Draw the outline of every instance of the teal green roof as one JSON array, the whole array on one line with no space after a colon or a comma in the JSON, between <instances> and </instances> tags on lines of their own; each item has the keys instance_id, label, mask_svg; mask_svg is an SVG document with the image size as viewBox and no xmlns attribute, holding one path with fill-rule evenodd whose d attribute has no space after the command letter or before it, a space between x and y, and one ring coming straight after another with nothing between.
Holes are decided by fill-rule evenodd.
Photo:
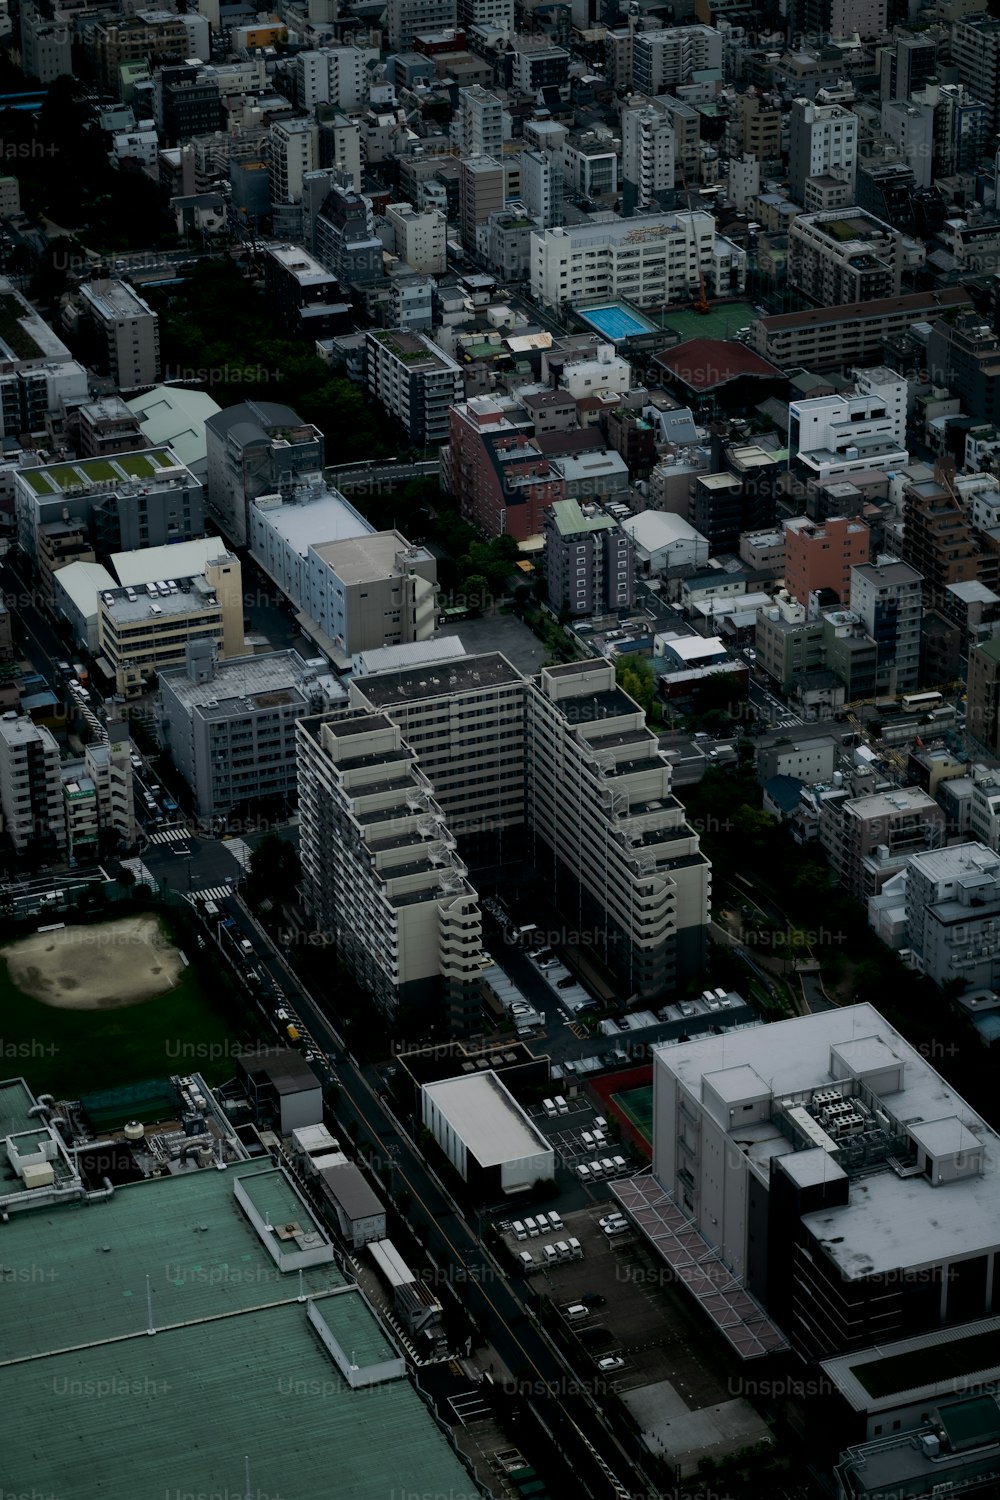
<instances>
[{"instance_id":1,"label":"teal green roof","mask_svg":"<svg viewBox=\"0 0 1000 1500\"><path fill-rule=\"evenodd\" d=\"M18 1133L34 1128L37 1123L37 1117L32 1117L29 1112L36 1102L23 1079L0 1080L0 1137Z\"/></svg>"},{"instance_id":2,"label":"teal green roof","mask_svg":"<svg viewBox=\"0 0 1000 1500\"><path fill-rule=\"evenodd\" d=\"M984 642L975 645L973 648L977 655L992 661L1000 660L1000 639L996 638L992 638Z\"/></svg>"},{"instance_id":3,"label":"teal green roof","mask_svg":"<svg viewBox=\"0 0 1000 1500\"><path fill-rule=\"evenodd\" d=\"M311 1221L300 1199L269 1163L248 1163L227 1170L201 1169L118 1188L110 1200L15 1212L3 1229L3 1295L0 1299L0 1405L6 1414L2 1464L6 1489L56 1495L64 1500L161 1500L164 1493L243 1493L248 1459L251 1492L295 1500L386 1500L393 1490L474 1499L479 1493L415 1390L404 1377L351 1390L308 1322L306 1297L316 1299L338 1342L366 1364L392 1357L394 1350L358 1291L340 1292L345 1280L332 1264L283 1275L233 1196L235 1178L277 1226L292 1215L305 1229ZM148 1335L147 1277L157 1333ZM0 1085L0 1108L19 1102Z\"/></svg>"}]
</instances>

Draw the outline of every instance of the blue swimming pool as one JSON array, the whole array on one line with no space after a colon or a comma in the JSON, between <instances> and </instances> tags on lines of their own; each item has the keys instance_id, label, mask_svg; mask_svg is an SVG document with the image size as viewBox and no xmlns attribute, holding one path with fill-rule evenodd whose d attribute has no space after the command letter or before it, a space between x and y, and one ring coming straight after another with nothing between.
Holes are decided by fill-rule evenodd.
<instances>
[{"instance_id":1,"label":"blue swimming pool","mask_svg":"<svg viewBox=\"0 0 1000 1500\"><path fill-rule=\"evenodd\" d=\"M616 342L638 334L656 331L656 325L621 303L612 303L600 306L574 309L578 317L610 341Z\"/></svg>"}]
</instances>

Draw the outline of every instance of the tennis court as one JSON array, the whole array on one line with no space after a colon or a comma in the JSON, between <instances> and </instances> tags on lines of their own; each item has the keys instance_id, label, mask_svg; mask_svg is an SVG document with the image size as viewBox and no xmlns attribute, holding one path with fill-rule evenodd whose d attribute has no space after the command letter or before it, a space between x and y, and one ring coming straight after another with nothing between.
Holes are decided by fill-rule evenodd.
<instances>
[{"instance_id":1,"label":"tennis court","mask_svg":"<svg viewBox=\"0 0 1000 1500\"><path fill-rule=\"evenodd\" d=\"M653 1088L651 1084L612 1095L612 1101L650 1145L652 1144L653 1105Z\"/></svg>"}]
</instances>

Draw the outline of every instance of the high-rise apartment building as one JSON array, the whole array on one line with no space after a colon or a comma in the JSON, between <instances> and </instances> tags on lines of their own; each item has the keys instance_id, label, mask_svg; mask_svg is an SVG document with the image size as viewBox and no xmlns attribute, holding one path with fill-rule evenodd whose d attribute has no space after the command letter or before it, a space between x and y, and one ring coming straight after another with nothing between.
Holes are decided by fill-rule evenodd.
<instances>
[{"instance_id":1,"label":"high-rise apartment building","mask_svg":"<svg viewBox=\"0 0 1000 1500\"><path fill-rule=\"evenodd\" d=\"M304 423L290 407L271 402L246 402L214 413L206 422L208 502L221 529L238 546L248 542L247 507L255 497L271 494L291 495L296 486L321 479L324 460L324 439L319 429Z\"/></svg>"},{"instance_id":2,"label":"high-rise apartment building","mask_svg":"<svg viewBox=\"0 0 1000 1500\"><path fill-rule=\"evenodd\" d=\"M379 61L378 48L356 45L348 45L306 51L294 56L293 73L298 105L313 110L317 104L331 104L348 111L357 111L367 104L375 69Z\"/></svg>"},{"instance_id":3,"label":"high-rise apartment building","mask_svg":"<svg viewBox=\"0 0 1000 1500\"><path fill-rule=\"evenodd\" d=\"M788 236L788 276L790 285L820 306L829 307L850 303L870 302L898 295L901 289L903 268L903 241L899 232L857 208L849 208L798 215L790 226Z\"/></svg>"},{"instance_id":4,"label":"high-rise apartment building","mask_svg":"<svg viewBox=\"0 0 1000 1500\"><path fill-rule=\"evenodd\" d=\"M160 377L159 317L130 285L118 280L96 280L81 285L80 293L83 311L91 326L99 366L111 376L119 390L129 391L156 384Z\"/></svg>"},{"instance_id":5,"label":"high-rise apartment building","mask_svg":"<svg viewBox=\"0 0 1000 1500\"><path fill-rule=\"evenodd\" d=\"M411 445L427 448L446 442L449 434L449 409L464 397L464 378L461 366L425 334L397 330L367 330L365 337L365 377L368 391L405 429Z\"/></svg>"},{"instance_id":6,"label":"high-rise apartment building","mask_svg":"<svg viewBox=\"0 0 1000 1500\"><path fill-rule=\"evenodd\" d=\"M796 99L793 103L789 122L790 192L796 202L804 204L806 178L813 176L838 175L853 184L856 165L859 121L857 115L838 104L823 105L807 99Z\"/></svg>"},{"instance_id":7,"label":"high-rise apartment building","mask_svg":"<svg viewBox=\"0 0 1000 1500\"><path fill-rule=\"evenodd\" d=\"M623 106L621 117L623 211L626 215L658 207L667 193L673 190L675 181L675 135L673 121L669 113L650 102L637 107Z\"/></svg>"},{"instance_id":8,"label":"high-rise apartment building","mask_svg":"<svg viewBox=\"0 0 1000 1500\"><path fill-rule=\"evenodd\" d=\"M936 75L938 67L936 42L928 36L897 36L893 44L882 48L880 59L880 96L882 100L908 100L915 91L923 88L931 77Z\"/></svg>"},{"instance_id":9,"label":"high-rise apartment building","mask_svg":"<svg viewBox=\"0 0 1000 1500\"><path fill-rule=\"evenodd\" d=\"M502 155L504 134L502 101L493 93L479 85L458 90L458 104L451 125L451 139L459 158L485 156L499 159Z\"/></svg>"},{"instance_id":10,"label":"high-rise apartment building","mask_svg":"<svg viewBox=\"0 0 1000 1500\"><path fill-rule=\"evenodd\" d=\"M284 119L272 119L270 130L270 180L272 204L288 204L298 202L303 197L303 176L320 168L319 149L319 128L315 120L300 118Z\"/></svg>"},{"instance_id":11,"label":"high-rise apartment building","mask_svg":"<svg viewBox=\"0 0 1000 1500\"><path fill-rule=\"evenodd\" d=\"M478 227L503 209L506 197L506 172L501 160L489 156L477 156L462 159L459 164L459 219L463 244L469 249L476 250Z\"/></svg>"},{"instance_id":12,"label":"high-rise apartment building","mask_svg":"<svg viewBox=\"0 0 1000 1500\"><path fill-rule=\"evenodd\" d=\"M388 0L383 24L385 28L387 50L394 53L412 52L415 36L424 33L437 33L455 29L457 25L457 0Z\"/></svg>"},{"instance_id":13,"label":"high-rise apartment building","mask_svg":"<svg viewBox=\"0 0 1000 1500\"><path fill-rule=\"evenodd\" d=\"M990 15L972 15L967 18L953 21L951 29L951 62L957 69L960 82L967 87L972 97L987 102L989 113L989 132L994 135L1000 125L1000 20Z\"/></svg>"},{"instance_id":14,"label":"high-rise apartment building","mask_svg":"<svg viewBox=\"0 0 1000 1500\"><path fill-rule=\"evenodd\" d=\"M949 585L977 580L985 582L984 573L988 569L990 579L995 577L996 559L994 554L983 552L965 509L953 489L936 479L907 483L903 497L903 536L901 548L905 561L922 573L927 599L938 601L944 597L943 591Z\"/></svg>"},{"instance_id":15,"label":"high-rise apartment building","mask_svg":"<svg viewBox=\"0 0 1000 1500\"><path fill-rule=\"evenodd\" d=\"M66 831L58 744L49 729L9 710L0 716L0 800L6 832L18 854L34 849L56 855L66 847Z\"/></svg>"},{"instance_id":16,"label":"high-rise apartment building","mask_svg":"<svg viewBox=\"0 0 1000 1500\"><path fill-rule=\"evenodd\" d=\"M553 609L579 617L628 610L634 603L635 554L633 541L613 517L595 504L569 499L555 502L545 513L545 571L549 602Z\"/></svg>"},{"instance_id":17,"label":"high-rise apartment building","mask_svg":"<svg viewBox=\"0 0 1000 1500\"><path fill-rule=\"evenodd\" d=\"M908 564L888 558L879 558L876 562L854 566L851 571L850 609L859 616L878 648L878 688L895 695L912 691L918 687L922 606L922 576Z\"/></svg>"},{"instance_id":18,"label":"high-rise apartment building","mask_svg":"<svg viewBox=\"0 0 1000 1500\"><path fill-rule=\"evenodd\" d=\"M348 710L298 721L299 811L303 901L318 932L328 938L387 1019L398 1018L400 1010L423 1014L432 1027L444 1020L447 1030L465 1034L474 1029L482 997L480 978L489 961L483 952L479 901L432 789L398 727L387 715Z\"/></svg>"},{"instance_id":19,"label":"high-rise apartment building","mask_svg":"<svg viewBox=\"0 0 1000 1500\"><path fill-rule=\"evenodd\" d=\"M672 992L703 969L711 893L711 866L671 789L671 769L637 704L617 686L611 663L590 661L545 668L529 687L527 729L527 819L535 845L535 864L546 878L548 893L584 952L601 963L620 993L650 1000Z\"/></svg>"},{"instance_id":20,"label":"high-rise apartment building","mask_svg":"<svg viewBox=\"0 0 1000 1500\"><path fill-rule=\"evenodd\" d=\"M994 755L1000 754L1000 639L995 638L970 646L968 661L967 706L966 722L970 736Z\"/></svg>"},{"instance_id":21,"label":"high-rise apartment building","mask_svg":"<svg viewBox=\"0 0 1000 1500\"><path fill-rule=\"evenodd\" d=\"M418 210L408 203L394 203L387 206L385 216L394 233L396 253L413 271L428 275L442 274L447 268L447 220L444 213L433 206Z\"/></svg>"},{"instance_id":22,"label":"high-rise apartment building","mask_svg":"<svg viewBox=\"0 0 1000 1500\"><path fill-rule=\"evenodd\" d=\"M852 567L869 561L871 532L864 522L841 517L832 517L819 526L804 516L785 521L785 585L791 597L808 609L810 594L826 589L834 591L841 602L846 603L850 597Z\"/></svg>"}]
</instances>

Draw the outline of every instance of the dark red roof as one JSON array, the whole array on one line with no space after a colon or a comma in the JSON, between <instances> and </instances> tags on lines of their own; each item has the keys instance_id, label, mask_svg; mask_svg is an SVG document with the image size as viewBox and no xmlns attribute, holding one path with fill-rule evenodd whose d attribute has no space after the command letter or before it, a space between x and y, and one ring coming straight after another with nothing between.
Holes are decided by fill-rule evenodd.
<instances>
[{"instance_id":1,"label":"dark red roof","mask_svg":"<svg viewBox=\"0 0 1000 1500\"><path fill-rule=\"evenodd\" d=\"M658 355L655 362L678 377L692 390L707 391L740 378L783 379L783 372L740 342L705 337L689 340Z\"/></svg>"}]
</instances>

